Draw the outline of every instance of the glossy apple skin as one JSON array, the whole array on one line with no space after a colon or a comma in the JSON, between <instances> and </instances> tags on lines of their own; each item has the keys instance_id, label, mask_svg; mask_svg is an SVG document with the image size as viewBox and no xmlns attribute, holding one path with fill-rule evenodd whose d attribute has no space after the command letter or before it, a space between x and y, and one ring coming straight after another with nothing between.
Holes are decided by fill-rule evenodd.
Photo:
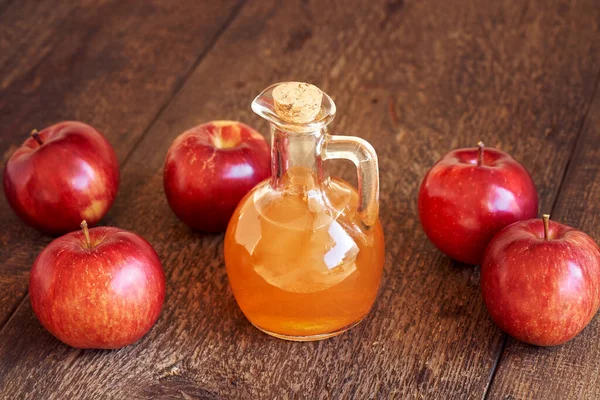
<instances>
[{"instance_id":1,"label":"glossy apple skin","mask_svg":"<svg viewBox=\"0 0 600 400\"><path fill-rule=\"evenodd\" d=\"M17 215L28 224L43 232L54 235L76 230L84 219L91 225L97 223L106 213L115 199L119 184L119 166L114 150L102 134L89 125L73 121L65 121L49 127L38 133L44 143L40 145L30 136L11 156L5 167L3 181L6 198Z\"/></svg>"},{"instance_id":2,"label":"glossy apple skin","mask_svg":"<svg viewBox=\"0 0 600 400\"><path fill-rule=\"evenodd\" d=\"M594 240L584 233L550 220L549 227L549 240L544 240L544 230L541 218L516 223L504 229L494 237L486 251L481 268L481 288L486 306L492 318L501 329L518 340L540 346L549 346L561 344L573 338L590 322L600 306L600 250Z\"/></svg>"},{"instance_id":3,"label":"glossy apple skin","mask_svg":"<svg viewBox=\"0 0 600 400\"><path fill-rule=\"evenodd\" d=\"M485 148L482 166L477 166L478 148L468 148L453 151L447 154L432 167L426 175L420 187L418 198L418 207L421 224L427 236L441 251L457 261L474 265L480 263L487 245L493 236L504 227L518 221L534 218L538 211L538 196L534 183L525 168L506 153L490 148Z\"/></svg>"},{"instance_id":4,"label":"glossy apple skin","mask_svg":"<svg viewBox=\"0 0 600 400\"><path fill-rule=\"evenodd\" d=\"M270 176L270 149L263 136L247 125L234 121L214 121L194 127L183 133L175 139L167 154L164 169L164 189L170 206L179 219L194 229L207 232L221 232L225 230L229 220L240 200L257 184Z\"/></svg>"},{"instance_id":5,"label":"glossy apple skin","mask_svg":"<svg viewBox=\"0 0 600 400\"><path fill-rule=\"evenodd\" d=\"M52 241L40 254L35 261L31 271L29 286L30 299L34 312L44 327L57 338L72 347L81 348L114 349L134 343L148 332L159 316L165 298L165 278L161 263L155 251L146 240L134 233L111 227L99 227L88 230L93 248L87 248L83 233L79 231L69 233Z\"/></svg>"}]
</instances>

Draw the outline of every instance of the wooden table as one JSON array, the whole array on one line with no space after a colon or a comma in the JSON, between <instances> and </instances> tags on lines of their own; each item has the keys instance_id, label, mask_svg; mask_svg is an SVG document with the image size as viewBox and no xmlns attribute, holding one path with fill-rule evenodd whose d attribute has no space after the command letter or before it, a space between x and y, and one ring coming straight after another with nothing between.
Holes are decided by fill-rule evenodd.
<instances>
[{"instance_id":1,"label":"wooden table","mask_svg":"<svg viewBox=\"0 0 600 400\"><path fill-rule=\"evenodd\" d=\"M32 130L66 119L82 120L104 132L115 148L121 165L122 181L118 198L103 223L135 231L151 241L163 261L168 281L167 298L161 317L150 333L136 344L117 351L75 350L60 343L42 328L33 314L27 294L28 273L35 257L51 239L20 223L2 196L0 211L0 399L280 398L600 399L600 316L573 341L554 348L536 348L508 338L490 320L480 295L478 268L454 263L434 248L420 228L416 210L417 188L427 169L448 150L480 141L509 152L529 169L539 190L541 210L600 239L600 95L597 90L600 67L600 3L596 0L495 0L298 1L240 0L118 1L0 0L0 148L5 160ZM239 311L229 288L223 261L222 235L195 234L178 221L167 205L162 187L162 163L171 141L185 129L212 119L240 119L267 133L267 125L249 110L250 100L269 84L286 79L313 82L334 97L339 110L333 131L363 137L374 145L381 160L381 218L386 234L386 265L380 296L368 319L340 337L313 343L292 343L271 338L252 327ZM332 173L354 180L352 165L332 163Z\"/></svg>"}]
</instances>

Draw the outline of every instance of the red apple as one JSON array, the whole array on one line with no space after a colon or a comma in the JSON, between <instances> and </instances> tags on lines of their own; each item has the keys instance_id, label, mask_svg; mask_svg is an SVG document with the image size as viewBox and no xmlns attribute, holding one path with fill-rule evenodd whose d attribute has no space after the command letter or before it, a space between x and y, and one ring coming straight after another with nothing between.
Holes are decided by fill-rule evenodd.
<instances>
[{"instance_id":1,"label":"red apple","mask_svg":"<svg viewBox=\"0 0 600 400\"><path fill-rule=\"evenodd\" d=\"M538 211L538 196L533 181L524 167L507 154L495 149L484 149L481 141L478 148L458 149L447 154L432 167L426 175L419 190L418 205L420 221L427 236L440 250L455 260L469 264L479 264L490 240L498 231L514 222L535 217Z\"/></svg>"},{"instance_id":2,"label":"red apple","mask_svg":"<svg viewBox=\"0 0 600 400\"><path fill-rule=\"evenodd\" d=\"M35 131L11 156L4 171L4 191L9 203L18 216L27 223L37 229L50 234L58 234L78 229L81 220L85 219L91 224L97 223L106 213L114 201L119 186L119 171L118 162L113 149L103 135L91 126L79 122L67 121L49 127L39 132Z\"/></svg>"},{"instance_id":3,"label":"red apple","mask_svg":"<svg viewBox=\"0 0 600 400\"><path fill-rule=\"evenodd\" d=\"M567 226L548 221L549 216L545 215L543 219L534 219L516 223L504 229L494 237L486 251L481 268L481 286L484 300L491 317L501 329L517 339L534 345L549 346L563 343L573 338L590 322L600 306L600 250L597 244L586 234Z\"/></svg>"},{"instance_id":4,"label":"red apple","mask_svg":"<svg viewBox=\"0 0 600 400\"><path fill-rule=\"evenodd\" d=\"M38 256L31 271L29 286L30 299L34 312L44 327L57 338L68 345L78 348L115 349L134 343L149 331L159 316L165 296L165 279L160 260L151 245L137 234L112 227L99 227L88 230L84 220L83 230L69 233L52 241Z\"/></svg>"},{"instance_id":5,"label":"red apple","mask_svg":"<svg viewBox=\"0 0 600 400\"><path fill-rule=\"evenodd\" d=\"M175 139L167 154L164 169L164 189L170 206L176 215L191 228L208 232L220 232L225 230L229 220L240 200L258 183L270 176L270 152L269 147L262 135L247 125L233 121L213 121L195 127L183 133Z\"/></svg>"}]
</instances>

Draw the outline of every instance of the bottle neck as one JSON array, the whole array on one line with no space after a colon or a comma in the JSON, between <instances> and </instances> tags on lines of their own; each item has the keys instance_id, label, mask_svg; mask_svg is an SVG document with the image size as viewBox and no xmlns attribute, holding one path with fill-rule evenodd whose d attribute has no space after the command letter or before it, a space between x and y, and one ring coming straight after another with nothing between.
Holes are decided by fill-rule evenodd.
<instances>
[{"instance_id":1,"label":"bottle neck","mask_svg":"<svg viewBox=\"0 0 600 400\"><path fill-rule=\"evenodd\" d=\"M319 185L325 180L327 176L323 166L323 161L321 155L321 148L324 137L324 131L318 131L311 133L297 133L284 131L271 124L271 145L272 167L272 177L271 184L273 188L294 187L300 190L307 190L311 187Z\"/></svg>"}]
</instances>

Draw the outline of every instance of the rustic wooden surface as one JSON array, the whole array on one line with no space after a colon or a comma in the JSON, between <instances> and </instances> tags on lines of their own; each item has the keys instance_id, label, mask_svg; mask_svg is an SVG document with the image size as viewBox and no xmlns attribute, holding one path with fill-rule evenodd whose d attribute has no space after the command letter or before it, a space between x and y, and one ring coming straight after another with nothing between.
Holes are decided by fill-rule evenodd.
<instances>
[{"instance_id":1,"label":"rustic wooden surface","mask_svg":"<svg viewBox=\"0 0 600 400\"><path fill-rule=\"evenodd\" d=\"M151 242L162 259L168 279L167 301L157 325L139 343L117 351L81 351L62 345L39 325L26 298L28 271L35 256L52 239L20 224L2 197L0 245L0 398L173 398L269 398L275 396L318 398L495 398L507 399L598 398L598 317L576 340L555 349L540 349L510 340L489 320L479 293L477 268L456 264L438 252L424 237L415 211L418 185L429 166L450 149L482 141L509 152L530 170L540 192L541 210L600 239L594 211L600 199L600 166L596 147L600 133L600 99L595 95L600 71L600 7L595 0L471 2L466 0L438 1L313 1L98 1L74 2L0 1L0 150L7 156L31 129L65 119L79 119L100 128L114 145L121 162L122 184L116 203L103 222L138 232ZM313 82L334 97L339 111L331 130L368 139L379 153L381 174L381 217L386 236L386 267L380 295L371 315L359 326L337 338L315 343L289 343L259 333L242 316L229 289L222 258L222 236L192 233L170 212L162 190L162 165L169 143L184 129L211 119L239 119L267 132L267 126L249 111L249 101L271 82L294 79ZM352 180L353 170L349 164L331 164L331 172Z\"/></svg>"}]
</instances>

